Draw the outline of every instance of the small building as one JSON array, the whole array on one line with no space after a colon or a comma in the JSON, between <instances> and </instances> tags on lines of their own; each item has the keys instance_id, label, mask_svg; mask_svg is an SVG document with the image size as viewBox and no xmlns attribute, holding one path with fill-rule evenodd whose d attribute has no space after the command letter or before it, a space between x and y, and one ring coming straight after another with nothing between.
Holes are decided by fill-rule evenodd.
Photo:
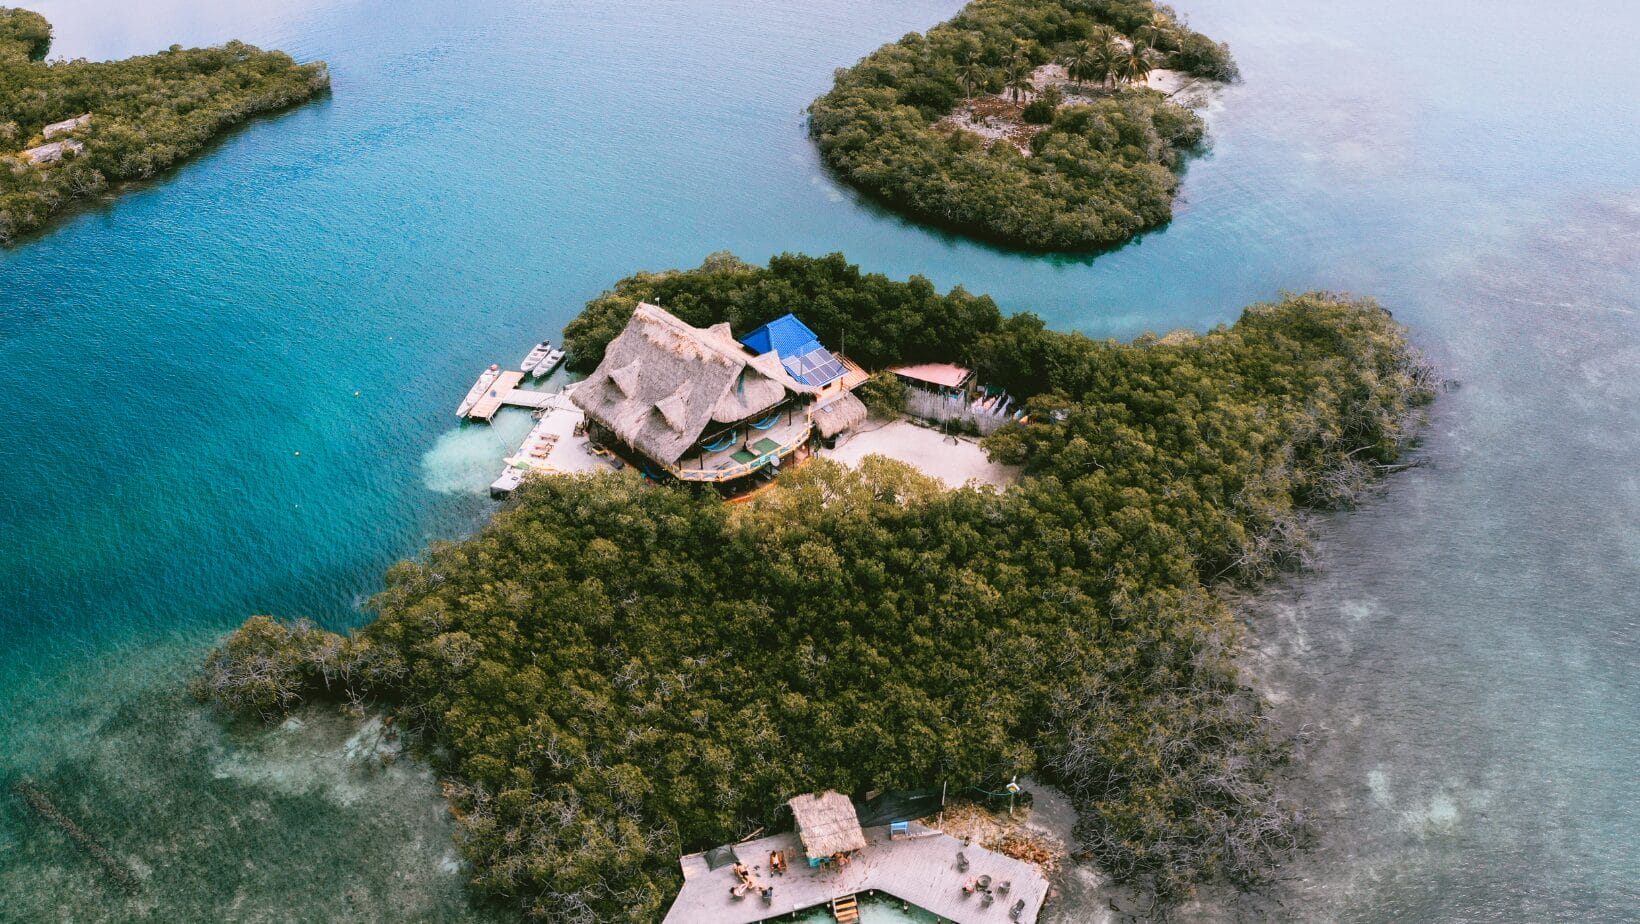
<instances>
[{"instance_id":1,"label":"small building","mask_svg":"<svg viewBox=\"0 0 1640 924\"><path fill-rule=\"evenodd\" d=\"M866 844L855 807L849 798L829 789L825 793L800 795L788 801L802 845L811 866L850 855L865 848Z\"/></svg>"},{"instance_id":2,"label":"small building","mask_svg":"<svg viewBox=\"0 0 1640 924\"><path fill-rule=\"evenodd\" d=\"M735 340L725 322L703 329L687 324L655 305L639 304L623 332L610 343L601 364L570 396L587 417L589 431L597 441L628 457L648 475L698 483L729 484L779 467L799 451L805 453L813 428L808 411L821 388L796 380L773 351L755 355Z\"/></svg>"},{"instance_id":3,"label":"small building","mask_svg":"<svg viewBox=\"0 0 1640 924\"><path fill-rule=\"evenodd\" d=\"M847 376L849 369L845 362L823 346L815 333L793 314L788 313L753 330L739 341L747 348L757 355L774 353L792 377L803 384L818 388L837 382Z\"/></svg>"},{"instance_id":4,"label":"small building","mask_svg":"<svg viewBox=\"0 0 1640 924\"><path fill-rule=\"evenodd\" d=\"M837 436L865 421L869 413L864 403L850 392L844 391L833 398L816 403L810 414L815 433L826 446L834 446Z\"/></svg>"},{"instance_id":5,"label":"small building","mask_svg":"<svg viewBox=\"0 0 1640 924\"><path fill-rule=\"evenodd\" d=\"M870 377L865 371L848 359L827 349L812 330L793 314L788 313L755 329L740 340L746 348L757 354L774 353L787 371L795 380L819 389L811 413L815 435L826 445L832 445L838 435L864 421L869 414L865 405L851 392Z\"/></svg>"},{"instance_id":6,"label":"small building","mask_svg":"<svg viewBox=\"0 0 1640 924\"><path fill-rule=\"evenodd\" d=\"M966 392L972 384L974 376L972 370L951 363L925 363L893 367L889 370L910 387L946 395L961 394Z\"/></svg>"}]
</instances>

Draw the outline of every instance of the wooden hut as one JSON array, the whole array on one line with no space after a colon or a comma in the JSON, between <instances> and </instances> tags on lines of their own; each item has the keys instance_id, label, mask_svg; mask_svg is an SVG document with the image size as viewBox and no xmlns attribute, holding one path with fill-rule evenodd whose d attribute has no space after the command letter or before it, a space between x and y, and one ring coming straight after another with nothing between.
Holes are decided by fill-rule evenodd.
<instances>
[{"instance_id":1,"label":"wooden hut","mask_svg":"<svg viewBox=\"0 0 1640 924\"><path fill-rule=\"evenodd\" d=\"M844 391L837 397L816 404L811 413L815 433L830 446L839 434L856 426L866 420L869 412L864 403L850 392Z\"/></svg>"},{"instance_id":2,"label":"wooden hut","mask_svg":"<svg viewBox=\"0 0 1640 924\"><path fill-rule=\"evenodd\" d=\"M791 799L788 803L793 813L800 841L811 863L862 850L867 846L854 804L847 796L829 790L818 794L804 794Z\"/></svg>"}]
</instances>

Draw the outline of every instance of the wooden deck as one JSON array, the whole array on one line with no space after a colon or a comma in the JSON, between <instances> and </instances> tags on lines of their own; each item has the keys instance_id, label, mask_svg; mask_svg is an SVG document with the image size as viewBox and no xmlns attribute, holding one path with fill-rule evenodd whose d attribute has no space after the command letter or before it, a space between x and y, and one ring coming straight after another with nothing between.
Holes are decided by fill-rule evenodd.
<instances>
[{"instance_id":1,"label":"wooden deck","mask_svg":"<svg viewBox=\"0 0 1640 924\"><path fill-rule=\"evenodd\" d=\"M568 391L558 393L524 392L542 397L542 416L515 453L505 459L507 467L490 488L492 496L502 496L516 488L527 474L532 472L570 474L610 467L608 458L593 455L585 434L577 435L576 430L584 421L584 414L568 400Z\"/></svg>"},{"instance_id":2,"label":"wooden deck","mask_svg":"<svg viewBox=\"0 0 1640 924\"><path fill-rule=\"evenodd\" d=\"M868 846L846 867L809 869L796 834L781 834L735 845L735 850L758 885L774 887L767 904L756 892L737 900L730 893L737 880L728 865L710 871L702 854L689 855L680 860L685 883L664 919L664 924L753 924L813 908L829 906L833 900L873 892L886 893L958 924L1035 924L1050 884L1035 865L963 843L941 832L912 823L909 837L890 841L887 826L864 829ZM984 875L990 875L995 899L987 905L982 894L964 895L963 884ZM786 852L788 872L774 876L769 871L769 853L775 849ZM969 868L959 869L958 852L967 855ZM1017 918L1010 911L1022 900L1024 904ZM1004 881L1011 884L1005 895L997 890Z\"/></svg>"},{"instance_id":3,"label":"wooden deck","mask_svg":"<svg viewBox=\"0 0 1640 924\"><path fill-rule=\"evenodd\" d=\"M490 421L503 404L503 397L516 389L523 378L523 373L518 371L502 371L469 410L467 416L471 419Z\"/></svg>"}]
</instances>

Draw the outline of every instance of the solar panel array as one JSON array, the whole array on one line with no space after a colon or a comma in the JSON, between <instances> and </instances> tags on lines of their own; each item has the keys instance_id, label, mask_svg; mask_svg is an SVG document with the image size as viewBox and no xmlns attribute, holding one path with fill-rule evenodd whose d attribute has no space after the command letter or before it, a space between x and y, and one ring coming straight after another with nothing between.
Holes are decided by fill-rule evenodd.
<instances>
[{"instance_id":1,"label":"solar panel array","mask_svg":"<svg viewBox=\"0 0 1640 924\"><path fill-rule=\"evenodd\" d=\"M818 387L842 377L846 373L846 369L841 362L826 349L816 344L814 348L796 356L785 357L781 360L788 372L800 383L814 387Z\"/></svg>"}]
</instances>

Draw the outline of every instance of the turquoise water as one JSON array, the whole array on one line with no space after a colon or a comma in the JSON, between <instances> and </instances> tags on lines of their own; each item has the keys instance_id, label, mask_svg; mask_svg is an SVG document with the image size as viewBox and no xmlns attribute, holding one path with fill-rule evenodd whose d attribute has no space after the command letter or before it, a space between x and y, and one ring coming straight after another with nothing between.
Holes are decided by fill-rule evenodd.
<instances>
[{"instance_id":1,"label":"turquoise water","mask_svg":"<svg viewBox=\"0 0 1640 924\"><path fill-rule=\"evenodd\" d=\"M816 161L800 113L838 65L956 10L959 0L817 0L808 4L476 0L456 8L423 0L233 4L36 3L57 24L57 54L108 57L237 37L331 63L333 96L237 132L178 173L83 212L0 259L0 734L0 774L28 773L151 880L135 898L108 893L83 858L0 800L0 920L444 920L467 914L434 786L411 768L350 756L348 728L223 729L187 704L181 689L208 640L254 611L353 624L388 563L482 522L494 433L454 427L453 406L482 366L517 359L607 284L635 269L691 265L718 248L759 260L781 250L842 251L874 271L927 275L1100 336L1229 322L1243 303L1310 286L1376 293L1462 385L1439 404L1424 458L1364 510L1324 524L1323 569L1277 588L1248 610L1256 649L1249 663L1274 691L1281 721L1306 735L1307 772L1294 787L1322 821L1321 843L1272 897L1255 902L1210 894L1196 916L1377 921L1640 920L1639 685L1633 679L1640 623L1640 153L1637 149L1640 13L1615 3L1345 2L1190 0L1195 27L1233 43L1246 79L1211 105L1212 151L1190 163L1176 222L1118 252L1087 260L1016 255L917 228L837 187ZM1101 920L1108 903L1086 877L1073 877L1056 920Z\"/></svg>"}]
</instances>

